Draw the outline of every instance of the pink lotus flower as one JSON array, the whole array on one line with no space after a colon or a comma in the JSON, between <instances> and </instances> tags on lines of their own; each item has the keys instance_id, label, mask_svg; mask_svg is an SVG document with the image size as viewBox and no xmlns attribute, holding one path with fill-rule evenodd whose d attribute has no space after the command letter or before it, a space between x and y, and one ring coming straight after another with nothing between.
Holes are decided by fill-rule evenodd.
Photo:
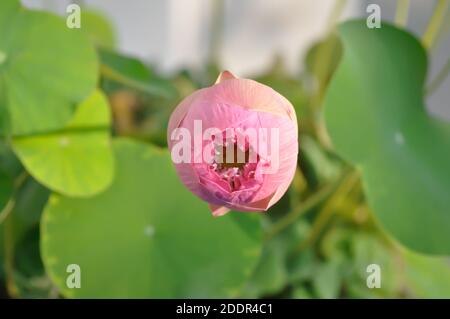
<instances>
[{"instance_id":1,"label":"pink lotus flower","mask_svg":"<svg viewBox=\"0 0 450 319\"><path fill-rule=\"evenodd\" d=\"M184 184L190 191L208 203L214 216L223 215L231 209L241 211L265 211L279 200L287 190L293 178L296 169L298 150L298 132L296 115L293 107L289 101L269 87L249 79L239 79L226 71L221 73L215 85L196 91L182 101L172 113L168 127L168 144L177 173Z\"/></svg>"}]
</instances>

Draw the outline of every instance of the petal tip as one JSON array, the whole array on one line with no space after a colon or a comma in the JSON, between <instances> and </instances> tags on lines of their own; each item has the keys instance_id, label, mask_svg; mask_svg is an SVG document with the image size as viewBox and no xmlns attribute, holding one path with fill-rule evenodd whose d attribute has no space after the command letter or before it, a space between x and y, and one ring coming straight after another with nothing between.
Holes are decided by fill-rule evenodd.
<instances>
[{"instance_id":1,"label":"petal tip","mask_svg":"<svg viewBox=\"0 0 450 319\"><path fill-rule=\"evenodd\" d=\"M228 213L231 210L223 206L219 206L211 204L210 203L209 207L213 216L215 217L219 217L224 215Z\"/></svg>"},{"instance_id":2,"label":"petal tip","mask_svg":"<svg viewBox=\"0 0 450 319\"><path fill-rule=\"evenodd\" d=\"M220 83L224 81L232 79L236 79L237 78L234 74L227 70L225 70L220 73L215 83L216 84Z\"/></svg>"}]
</instances>

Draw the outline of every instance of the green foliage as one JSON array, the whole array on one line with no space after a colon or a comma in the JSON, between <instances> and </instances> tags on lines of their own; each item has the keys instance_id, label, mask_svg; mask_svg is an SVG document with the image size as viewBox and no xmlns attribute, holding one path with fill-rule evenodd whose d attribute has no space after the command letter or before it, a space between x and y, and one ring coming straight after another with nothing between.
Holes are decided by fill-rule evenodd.
<instances>
[{"instance_id":1,"label":"green foliage","mask_svg":"<svg viewBox=\"0 0 450 319\"><path fill-rule=\"evenodd\" d=\"M415 297L428 298L450 298L450 260L447 258L432 258L406 251L405 254L406 265L405 270L405 276L409 281L415 292Z\"/></svg>"},{"instance_id":2,"label":"green foliage","mask_svg":"<svg viewBox=\"0 0 450 319\"><path fill-rule=\"evenodd\" d=\"M2 225L0 225L0 282L4 281L5 276L4 271L5 258L4 257L4 231Z\"/></svg>"},{"instance_id":3,"label":"green foliage","mask_svg":"<svg viewBox=\"0 0 450 319\"><path fill-rule=\"evenodd\" d=\"M0 170L0 211L5 207L13 191L13 182L11 178L7 174Z\"/></svg>"},{"instance_id":4,"label":"green foliage","mask_svg":"<svg viewBox=\"0 0 450 319\"><path fill-rule=\"evenodd\" d=\"M278 294L283 291L289 282L293 280L293 274L297 269L293 265L290 258L294 244L304 238L305 234L308 230L308 226L303 222L299 222L292 225L284 232L272 239L265 242L264 245L262 255L249 280L243 292L243 297L248 297L253 298L265 296L273 296ZM266 221L269 224L265 227L270 229L272 222Z\"/></svg>"},{"instance_id":5,"label":"green foliage","mask_svg":"<svg viewBox=\"0 0 450 319\"><path fill-rule=\"evenodd\" d=\"M12 141L12 147L28 171L42 184L63 194L74 196L84 196L91 195L103 190L111 183L113 175L113 158L109 138L110 110L105 96L97 91L78 106L73 118L66 125L62 130L22 137L15 137Z\"/></svg>"},{"instance_id":6,"label":"green foliage","mask_svg":"<svg viewBox=\"0 0 450 319\"><path fill-rule=\"evenodd\" d=\"M16 178L20 174L22 170L22 166L20 162L17 158L12 150L9 146L8 144L1 140L0 141L0 169L7 175L12 179Z\"/></svg>"},{"instance_id":7,"label":"green foliage","mask_svg":"<svg viewBox=\"0 0 450 319\"><path fill-rule=\"evenodd\" d=\"M14 277L19 293L22 298L53 298L57 296L55 289L45 272L39 252L39 228L35 226L27 230L27 231L17 243L17 252L15 256L15 272Z\"/></svg>"},{"instance_id":8,"label":"green foliage","mask_svg":"<svg viewBox=\"0 0 450 319\"><path fill-rule=\"evenodd\" d=\"M325 88L339 64L342 54L342 45L337 34L331 34L326 38L313 45L308 52L305 60L305 64L308 72L314 77L320 90L324 90Z\"/></svg>"},{"instance_id":9,"label":"green foliage","mask_svg":"<svg viewBox=\"0 0 450 319\"><path fill-rule=\"evenodd\" d=\"M324 263L320 265L316 271L315 275L313 279L313 286L319 298L330 299L339 297L339 291L341 284L341 279L340 275L342 271L340 268L338 263L334 261L330 261L329 263Z\"/></svg>"},{"instance_id":10,"label":"green foliage","mask_svg":"<svg viewBox=\"0 0 450 319\"><path fill-rule=\"evenodd\" d=\"M331 180L338 178L344 165L334 156L323 149L319 143L317 143L315 139L307 135L301 136L300 151L304 155L302 159L304 168L308 175L307 176L313 186L324 184Z\"/></svg>"},{"instance_id":11,"label":"green foliage","mask_svg":"<svg viewBox=\"0 0 450 319\"><path fill-rule=\"evenodd\" d=\"M27 178L16 192L15 196L16 202L14 209L14 214L26 224L30 227L34 227L39 225L40 220L42 211L47 202L50 193L49 189L40 184L32 178Z\"/></svg>"},{"instance_id":12,"label":"green foliage","mask_svg":"<svg viewBox=\"0 0 450 319\"><path fill-rule=\"evenodd\" d=\"M3 126L0 131L4 135L20 135L57 129L61 128L72 117L73 105L84 99L96 86L98 70L98 63L94 48L90 45L88 37L80 30L67 28L63 19L49 13L27 10L20 7L18 0L9 0L0 2L0 100L1 114L7 115L7 119L2 119Z\"/></svg>"},{"instance_id":13,"label":"green foliage","mask_svg":"<svg viewBox=\"0 0 450 319\"><path fill-rule=\"evenodd\" d=\"M82 10L81 14L82 28L83 30L87 30L89 36L94 45L100 47L110 49L114 49L116 43L116 39L114 29L109 20L103 16L100 12L88 10Z\"/></svg>"},{"instance_id":14,"label":"green foliage","mask_svg":"<svg viewBox=\"0 0 450 319\"><path fill-rule=\"evenodd\" d=\"M231 214L221 219L212 218L205 204L194 197L179 182L171 164L168 152L146 145L125 140L118 140L113 144L117 163L117 172L113 185L100 195L86 199L74 199L53 194L44 213L42 225L42 253L46 268L55 283L67 297L135 297L139 298L198 297L219 297L236 296L259 256L260 246L260 229L257 216ZM67 265L75 262L81 266L83 279L81 289L68 289L65 282Z\"/></svg>"},{"instance_id":15,"label":"green foliage","mask_svg":"<svg viewBox=\"0 0 450 319\"><path fill-rule=\"evenodd\" d=\"M169 81L159 77L151 72L142 62L136 59L124 56L108 50L102 49L99 52L100 59L102 64L101 71L108 81L124 84L128 87L138 90L151 95L162 96L168 98L173 97L177 93ZM109 83L107 87L110 90L114 89L113 84Z\"/></svg>"},{"instance_id":16,"label":"green foliage","mask_svg":"<svg viewBox=\"0 0 450 319\"><path fill-rule=\"evenodd\" d=\"M287 74L279 60L256 80L270 86L288 98L296 109L300 134L300 153L298 167L289 192L264 215L232 212L220 218L212 217L205 204L187 191L177 177L166 148L167 120L180 99L200 88L213 84L221 68L212 61L197 70L184 70L170 76L158 74L156 68L114 50L116 37L112 25L100 12L82 10L81 30L66 28L64 19L48 13L28 10L21 7L18 0L1 0L0 5L0 282L9 297L42 298L111 298L230 297L259 298L450 298L450 260L445 257L431 257L407 250L395 241L422 253L450 255L449 172L450 126L430 117L423 106L423 83L426 71L426 53L416 39L406 32L384 23L381 29L368 30L363 20L345 23L312 46L306 55L303 74ZM81 289L70 289L66 284L69 264L81 265ZM367 286L367 265L376 264L381 268L381 288L371 289Z\"/></svg>"},{"instance_id":17,"label":"green foliage","mask_svg":"<svg viewBox=\"0 0 450 319\"><path fill-rule=\"evenodd\" d=\"M369 203L377 217L386 229L401 242L407 246L425 253L450 254L450 198L447 193L450 188L450 167L448 163L450 156L450 125L429 117L423 104L423 87L426 71L426 55L420 43L411 35L387 24L380 29L372 30L367 28L364 21L352 21L344 24L339 28L344 47L344 57L330 85L325 103L327 126L337 151L361 169L366 193ZM432 230L432 236L425 230Z\"/></svg>"}]
</instances>

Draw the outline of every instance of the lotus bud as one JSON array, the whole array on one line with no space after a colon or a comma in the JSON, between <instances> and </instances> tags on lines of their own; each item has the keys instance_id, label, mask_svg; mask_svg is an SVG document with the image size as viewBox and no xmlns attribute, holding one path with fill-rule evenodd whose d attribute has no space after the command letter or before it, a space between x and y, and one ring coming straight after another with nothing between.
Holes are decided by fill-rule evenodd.
<instances>
[{"instance_id":1,"label":"lotus bud","mask_svg":"<svg viewBox=\"0 0 450 319\"><path fill-rule=\"evenodd\" d=\"M283 196L291 183L296 170L298 151L298 130L295 110L289 101L270 87L249 79L239 79L228 71L223 71L214 85L194 92L183 100L172 113L168 127L168 143L173 163L182 182L191 192L208 203L214 216L220 216L231 210L250 212L266 211Z\"/></svg>"}]
</instances>

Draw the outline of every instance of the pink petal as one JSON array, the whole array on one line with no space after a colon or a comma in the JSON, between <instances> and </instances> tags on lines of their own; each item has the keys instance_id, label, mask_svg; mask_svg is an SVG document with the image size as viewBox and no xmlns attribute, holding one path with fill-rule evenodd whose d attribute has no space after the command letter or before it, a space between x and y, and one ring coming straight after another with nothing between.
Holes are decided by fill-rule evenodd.
<instances>
[{"instance_id":1,"label":"pink petal","mask_svg":"<svg viewBox=\"0 0 450 319\"><path fill-rule=\"evenodd\" d=\"M211 204L210 203L209 207L211 211L213 216L216 217L222 216L229 212L231 210L223 206L219 206Z\"/></svg>"},{"instance_id":2,"label":"pink petal","mask_svg":"<svg viewBox=\"0 0 450 319\"><path fill-rule=\"evenodd\" d=\"M277 114L283 116L287 116L292 120L296 121L296 117L294 109L290 102L271 88L255 81L247 79L228 79L228 80L220 82L210 87L202 98L210 102L221 103L234 104L248 109L255 110Z\"/></svg>"},{"instance_id":3,"label":"pink petal","mask_svg":"<svg viewBox=\"0 0 450 319\"><path fill-rule=\"evenodd\" d=\"M167 131L168 133L168 143L170 149L172 145L171 138L172 131L179 127L182 121L188 112L193 102L208 89L202 89L197 91L196 91L191 94L180 102L180 103L173 112L170 117Z\"/></svg>"}]
</instances>

